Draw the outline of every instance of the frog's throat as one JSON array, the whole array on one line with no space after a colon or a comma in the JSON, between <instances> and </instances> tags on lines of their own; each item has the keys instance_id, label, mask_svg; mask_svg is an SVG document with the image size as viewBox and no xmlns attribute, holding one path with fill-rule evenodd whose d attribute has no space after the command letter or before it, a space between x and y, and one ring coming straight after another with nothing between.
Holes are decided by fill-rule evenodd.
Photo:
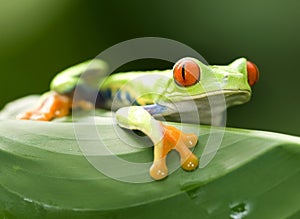
<instances>
[{"instance_id":1,"label":"frog's throat","mask_svg":"<svg viewBox=\"0 0 300 219\"><path fill-rule=\"evenodd\" d=\"M186 97L181 99L180 101L172 102L164 102L158 103L167 109L161 114L166 120L171 121L195 123L208 124L212 124L212 118L220 117L220 122L222 119L223 123L217 125L225 125L226 117L226 109L232 106L242 104L250 100L251 92L246 90L223 90L219 91L208 92L204 94Z\"/></svg>"}]
</instances>

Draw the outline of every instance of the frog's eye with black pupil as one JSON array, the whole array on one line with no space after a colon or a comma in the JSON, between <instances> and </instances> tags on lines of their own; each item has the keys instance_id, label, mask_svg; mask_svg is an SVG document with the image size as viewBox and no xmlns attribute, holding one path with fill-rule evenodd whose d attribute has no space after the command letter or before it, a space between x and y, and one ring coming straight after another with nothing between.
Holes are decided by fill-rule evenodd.
<instances>
[{"instance_id":1,"label":"frog's eye with black pupil","mask_svg":"<svg viewBox=\"0 0 300 219\"><path fill-rule=\"evenodd\" d=\"M256 65L253 63L249 61L247 61L247 65L248 81L249 85L252 86L258 81L259 77L259 71Z\"/></svg>"},{"instance_id":2,"label":"frog's eye with black pupil","mask_svg":"<svg viewBox=\"0 0 300 219\"><path fill-rule=\"evenodd\" d=\"M184 58L175 63L173 70L173 77L177 85L185 87L191 86L195 84L200 80L200 76L201 72L199 65L196 62L189 58Z\"/></svg>"}]
</instances>

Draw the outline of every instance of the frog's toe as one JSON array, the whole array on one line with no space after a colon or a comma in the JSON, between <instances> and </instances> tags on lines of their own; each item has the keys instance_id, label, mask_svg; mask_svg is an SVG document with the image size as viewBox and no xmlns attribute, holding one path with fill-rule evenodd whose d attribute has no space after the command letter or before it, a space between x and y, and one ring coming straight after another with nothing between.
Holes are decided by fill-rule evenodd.
<instances>
[{"instance_id":1,"label":"frog's toe","mask_svg":"<svg viewBox=\"0 0 300 219\"><path fill-rule=\"evenodd\" d=\"M181 165L184 170L191 171L195 170L198 166L199 165L199 161L198 157L197 157L191 152L190 154L185 157L181 156Z\"/></svg>"},{"instance_id":2,"label":"frog's toe","mask_svg":"<svg viewBox=\"0 0 300 219\"><path fill-rule=\"evenodd\" d=\"M168 169L166 165L165 159L161 159L161 160L154 161L150 169L150 174L153 179L158 180L164 179L164 178L168 176Z\"/></svg>"},{"instance_id":3,"label":"frog's toe","mask_svg":"<svg viewBox=\"0 0 300 219\"><path fill-rule=\"evenodd\" d=\"M28 112L21 113L16 116L17 119L22 120L27 120L44 121L48 121L52 119L54 117L46 113L42 113L38 111L26 111Z\"/></svg>"},{"instance_id":4,"label":"frog's toe","mask_svg":"<svg viewBox=\"0 0 300 219\"><path fill-rule=\"evenodd\" d=\"M40 121L48 121L52 120L54 116L48 113L44 113L36 112L37 113L33 113L30 117L29 119L31 120Z\"/></svg>"},{"instance_id":5,"label":"frog's toe","mask_svg":"<svg viewBox=\"0 0 300 219\"><path fill-rule=\"evenodd\" d=\"M198 140L198 139L197 135L193 134L188 134L182 133L182 139L184 143L188 148L192 148L193 147L197 144Z\"/></svg>"},{"instance_id":6,"label":"frog's toe","mask_svg":"<svg viewBox=\"0 0 300 219\"><path fill-rule=\"evenodd\" d=\"M16 119L21 120L29 120L31 117L32 113L28 111L29 112L25 112L19 113L16 117Z\"/></svg>"}]
</instances>

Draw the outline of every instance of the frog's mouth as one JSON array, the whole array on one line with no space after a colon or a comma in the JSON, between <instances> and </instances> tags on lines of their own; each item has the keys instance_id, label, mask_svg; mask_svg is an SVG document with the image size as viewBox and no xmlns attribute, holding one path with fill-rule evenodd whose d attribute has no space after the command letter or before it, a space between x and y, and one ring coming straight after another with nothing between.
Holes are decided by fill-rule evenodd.
<instances>
[{"instance_id":1,"label":"frog's mouth","mask_svg":"<svg viewBox=\"0 0 300 219\"><path fill-rule=\"evenodd\" d=\"M160 104L166 106L170 106L170 104L177 105L177 103L185 103L188 109L190 102L196 102L198 107L209 106L209 105L213 106L214 104L219 105L223 103L227 103L225 107L228 107L245 103L249 101L251 96L251 92L248 90L232 90L226 89L228 90L224 90L210 91L202 94L196 95L192 95L184 97L180 97L180 100L176 100L174 97L176 104L163 102L158 104ZM218 100L218 103L214 102Z\"/></svg>"},{"instance_id":2,"label":"frog's mouth","mask_svg":"<svg viewBox=\"0 0 300 219\"><path fill-rule=\"evenodd\" d=\"M219 91L214 91L208 92L204 94L192 96L188 97L185 101L189 101L193 100L196 102L200 102L199 108L202 104L206 105L210 105L211 108L215 105L217 106L223 103L224 104L225 102L227 108L233 106L242 104L247 102L250 100L251 94L248 90L220 90L222 91L217 90Z\"/></svg>"},{"instance_id":3,"label":"frog's mouth","mask_svg":"<svg viewBox=\"0 0 300 219\"><path fill-rule=\"evenodd\" d=\"M190 96L183 98L179 101L172 103L158 103L163 106L167 108L162 115L166 120L196 123L200 120L200 124L211 124L212 118L215 117L226 117L226 109L229 107L242 104L247 102L250 100L251 94L248 90L223 90L219 91L213 91L198 95ZM198 115L198 119L194 117Z\"/></svg>"}]
</instances>

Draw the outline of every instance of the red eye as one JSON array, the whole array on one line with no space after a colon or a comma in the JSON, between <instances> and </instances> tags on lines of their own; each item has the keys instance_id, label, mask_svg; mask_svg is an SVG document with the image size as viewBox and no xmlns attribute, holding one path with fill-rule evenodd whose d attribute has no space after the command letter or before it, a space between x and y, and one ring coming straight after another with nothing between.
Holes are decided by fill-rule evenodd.
<instances>
[{"instance_id":1,"label":"red eye","mask_svg":"<svg viewBox=\"0 0 300 219\"><path fill-rule=\"evenodd\" d=\"M180 60L174 65L173 72L173 76L176 83L180 86L186 87L191 86L197 83L200 79L200 73L201 71L198 64L196 62L189 58L184 58Z\"/></svg>"},{"instance_id":2,"label":"red eye","mask_svg":"<svg viewBox=\"0 0 300 219\"><path fill-rule=\"evenodd\" d=\"M256 65L253 63L249 61L247 61L247 66L248 78L248 82L250 86L252 86L258 81L259 77L259 71Z\"/></svg>"}]
</instances>

